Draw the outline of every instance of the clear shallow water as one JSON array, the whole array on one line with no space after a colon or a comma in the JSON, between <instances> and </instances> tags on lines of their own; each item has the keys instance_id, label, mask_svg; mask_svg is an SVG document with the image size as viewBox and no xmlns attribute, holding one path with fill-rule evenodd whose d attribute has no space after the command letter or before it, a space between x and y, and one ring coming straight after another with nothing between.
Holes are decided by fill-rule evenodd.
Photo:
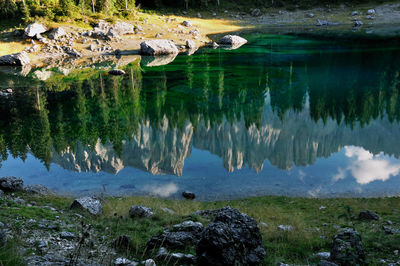
<instances>
[{"instance_id":1,"label":"clear shallow water","mask_svg":"<svg viewBox=\"0 0 400 266\"><path fill-rule=\"evenodd\" d=\"M389 44L384 46L369 42L356 46L343 43L294 37L259 34L246 35L250 43L236 50L203 49L191 56L179 56L168 65L150 67L152 59L147 57L140 66L135 62L125 67L127 75L120 77L107 76L98 64L99 69L67 70L55 67L41 71L50 73L47 81L39 81L32 72L26 77L11 75L4 71L0 73L1 88L15 88L10 98L0 98L0 141L1 161L0 176L13 175L22 177L28 185L40 183L64 193L91 193L105 190L114 194L150 194L162 197L179 197L182 190L192 190L201 199L207 200L246 197L256 195L282 195L316 197L353 196L391 196L400 194L400 94L400 51Z\"/></svg>"}]
</instances>

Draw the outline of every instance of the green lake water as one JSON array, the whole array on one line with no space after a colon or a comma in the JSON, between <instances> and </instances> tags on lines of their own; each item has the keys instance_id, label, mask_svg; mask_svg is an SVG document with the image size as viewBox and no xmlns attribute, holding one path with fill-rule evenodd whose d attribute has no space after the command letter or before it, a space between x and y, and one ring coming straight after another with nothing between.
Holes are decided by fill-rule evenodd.
<instances>
[{"instance_id":1,"label":"green lake water","mask_svg":"<svg viewBox=\"0 0 400 266\"><path fill-rule=\"evenodd\" d=\"M13 88L11 96L0 98L0 176L21 176L27 184L43 184L62 193L84 194L104 191L113 194L152 195L162 197L179 197L183 190L194 191L199 199L209 200L247 197L257 195L281 195L315 197L355 196L359 197L400 195L400 49L399 43L366 41L354 43L321 38L315 39L293 36L253 33L245 35L249 43L235 50L203 48L191 56L183 55L168 59L138 58L123 68L127 75L115 77L107 74L107 67L115 65L117 61L96 63L78 69L67 66L19 72L4 68L0 69L0 89ZM158 65L162 60L173 61L166 65Z\"/></svg>"}]
</instances>

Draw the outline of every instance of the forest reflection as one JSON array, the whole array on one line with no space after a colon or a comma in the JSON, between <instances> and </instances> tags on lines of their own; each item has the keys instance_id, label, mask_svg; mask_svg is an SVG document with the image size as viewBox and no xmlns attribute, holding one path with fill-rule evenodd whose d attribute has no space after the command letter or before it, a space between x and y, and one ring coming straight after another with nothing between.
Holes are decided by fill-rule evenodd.
<instances>
[{"instance_id":1,"label":"forest reflection","mask_svg":"<svg viewBox=\"0 0 400 266\"><path fill-rule=\"evenodd\" d=\"M247 49L239 51L201 51L194 56L179 56L170 65L154 67L142 67L136 63L126 66L126 76L115 77L99 71L83 79L58 80L54 78L44 82L34 82L29 86L15 88L11 97L0 97L0 161L5 161L10 156L25 159L30 152L48 168L54 162L71 171L103 171L116 173L126 166L132 166L156 174L164 173L181 175L185 161L193 147L208 151L221 157L224 166L229 172L247 165L257 171L261 171L265 160L282 169L290 169L293 165L310 165L319 157L328 157L347 145L360 146L376 155L381 152L399 157L400 131L398 124L400 117L399 81L400 63L400 51L326 53L303 55L267 54L254 48L250 55Z\"/></svg>"}]
</instances>

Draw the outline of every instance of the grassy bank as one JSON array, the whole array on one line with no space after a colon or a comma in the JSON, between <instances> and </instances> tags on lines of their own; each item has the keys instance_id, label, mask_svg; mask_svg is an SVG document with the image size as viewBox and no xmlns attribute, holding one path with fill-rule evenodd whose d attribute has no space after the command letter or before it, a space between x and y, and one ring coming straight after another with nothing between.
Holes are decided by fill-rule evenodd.
<instances>
[{"instance_id":1,"label":"grassy bank","mask_svg":"<svg viewBox=\"0 0 400 266\"><path fill-rule=\"evenodd\" d=\"M146 250L146 242L152 236L161 232L163 228L188 220L199 221L206 225L210 220L192 214L195 210L213 209L229 206L236 208L252 217L257 221L262 232L264 245L267 252L264 265L275 265L279 262L294 264L310 264L319 262L314 253L330 250L333 236L342 228L354 227L361 234L366 251L368 264L373 265L382 265L381 260L388 262L396 262L399 258L394 254L400 247L400 238L398 234L390 235L383 233L382 224L389 220L393 223L392 228L400 228L400 198L350 199L313 199L278 197L259 197L240 200L209 202L181 201L141 197L106 197L103 203L103 214L97 217L84 213L77 214L75 210L69 210L72 198L56 196L34 196L26 194L15 194L13 197L9 196L0 200L0 221L9 225L9 236L8 246L0 251L0 261L2 265L22 265L22 258L38 253L35 243L30 243L33 235L37 240L42 235L49 234L49 230L31 221L40 221L44 218L47 223L57 224L58 228L54 233L61 231L71 231L78 235L85 230L86 226L90 226L90 235L96 240L104 236L102 244L97 244L96 248L103 246L109 247L114 239L121 235L128 235L131 239L132 250L119 251L116 255L109 251L110 257L103 260L104 264L108 264L118 256L125 256L129 258L144 259L154 257L157 250ZM127 214L131 205L144 205L153 209L155 213L155 217L132 220ZM380 215L380 221L360 221L355 218L360 210L372 210ZM291 225L295 230L288 232L277 230L278 225ZM84 257L89 255L82 248L78 256ZM169 208L174 214L163 211L162 208ZM78 246L78 239L72 245ZM195 252L188 248L185 252ZM15 198L24 199L23 203ZM158 262L161 266L166 262ZM75 248L72 252L77 252Z\"/></svg>"}]
</instances>

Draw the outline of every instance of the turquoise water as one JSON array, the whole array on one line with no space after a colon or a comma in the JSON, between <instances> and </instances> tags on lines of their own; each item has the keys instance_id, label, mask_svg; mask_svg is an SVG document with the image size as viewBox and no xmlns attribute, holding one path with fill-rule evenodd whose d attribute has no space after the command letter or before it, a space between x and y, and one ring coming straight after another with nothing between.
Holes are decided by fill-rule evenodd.
<instances>
[{"instance_id":1,"label":"turquoise water","mask_svg":"<svg viewBox=\"0 0 400 266\"><path fill-rule=\"evenodd\" d=\"M161 197L180 197L182 190L192 190L202 200L240 198L257 195L281 195L315 197L355 196L354 197L400 195L400 84L400 50L390 43L378 44L369 40L356 45L346 42L281 35L252 34L245 36L250 42L237 50L201 49L192 56L180 55L166 65L154 66L153 58L132 58L133 62L125 66L120 63L128 58L116 59L78 69L69 65L30 71L25 77L8 69L0 69L0 89L13 88L13 94L8 97L0 97L0 176L12 175L22 177L26 184L43 184L62 193L83 194L104 191L113 194L148 194ZM128 72L124 77L108 76L106 68L117 64Z\"/></svg>"}]
</instances>

